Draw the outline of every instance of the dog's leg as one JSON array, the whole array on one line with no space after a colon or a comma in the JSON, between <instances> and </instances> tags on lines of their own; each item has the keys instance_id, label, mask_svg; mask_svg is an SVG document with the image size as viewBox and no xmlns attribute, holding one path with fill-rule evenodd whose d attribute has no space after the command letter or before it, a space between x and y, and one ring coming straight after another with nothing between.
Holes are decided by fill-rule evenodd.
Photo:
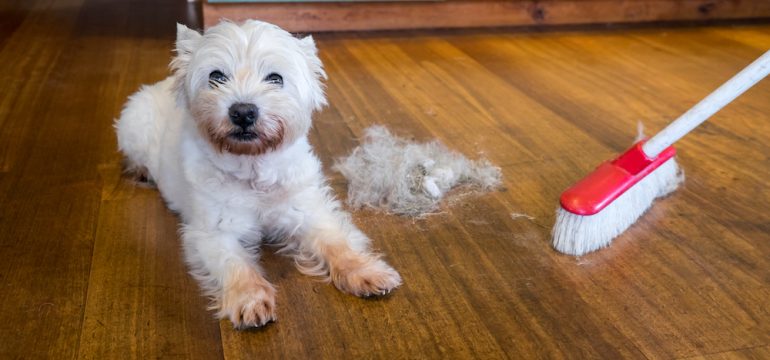
<instances>
[{"instance_id":1,"label":"dog's leg","mask_svg":"<svg viewBox=\"0 0 770 360\"><path fill-rule=\"evenodd\" d=\"M264 277L256 264L255 256L247 252L239 242L237 235L218 231L195 230L190 225L183 230L183 238L185 254L193 276L198 279L206 294L213 298L212 309L216 310L219 318L229 318L235 327L239 329L262 326L276 319L275 312L275 289Z\"/></svg>"},{"instance_id":2,"label":"dog's leg","mask_svg":"<svg viewBox=\"0 0 770 360\"><path fill-rule=\"evenodd\" d=\"M399 273L381 259L380 255L372 253L368 249L370 240L351 221L348 215L339 210L336 201L324 201L322 205L312 210L312 217L296 238L296 264L303 273L316 276L327 276L339 290L361 297L384 295L400 285L401 279Z\"/></svg>"}]
</instances>

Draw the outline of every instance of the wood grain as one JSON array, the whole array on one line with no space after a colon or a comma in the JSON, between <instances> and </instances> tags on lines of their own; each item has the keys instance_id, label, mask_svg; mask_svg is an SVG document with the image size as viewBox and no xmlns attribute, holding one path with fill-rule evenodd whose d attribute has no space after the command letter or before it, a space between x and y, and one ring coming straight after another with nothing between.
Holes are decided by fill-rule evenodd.
<instances>
[{"instance_id":1,"label":"wood grain","mask_svg":"<svg viewBox=\"0 0 770 360\"><path fill-rule=\"evenodd\" d=\"M763 81L679 143L679 159L688 176L683 188L654 204L650 211L607 249L575 259L552 251L549 237L560 192L598 164L624 149L634 139L639 120L653 133L770 47L770 24L571 31L475 30L319 34L315 36L329 77L326 88L330 105L316 116L311 139L336 192L345 198L346 181L330 168L336 158L352 150L367 127L379 123L399 135L421 141L436 138L473 159L482 155L503 168L504 190L450 198L438 213L416 220L366 210L353 211L353 218L404 277L404 286L385 298L365 300L344 295L328 284L299 274L290 260L265 249L262 264L277 289L278 321L263 329L238 332L226 321L216 322L182 262L176 215L168 211L155 190L141 187L122 176L112 125L126 97L142 85L165 77L177 20L196 26L196 8L177 1L133 1L73 0L63 1L8 2L0 5L0 77L0 334L0 359L218 358L330 358L513 358L766 359L770 348L770 120L770 80Z\"/></svg>"},{"instance_id":2,"label":"wood grain","mask_svg":"<svg viewBox=\"0 0 770 360\"><path fill-rule=\"evenodd\" d=\"M587 24L634 23L672 21L699 21L719 19L749 19L770 17L770 3L760 0L642 0L626 1L604 0L449 0L442 1L356 2L276 2L246 3L212 3L204 1L202 5L205 26L211 26L224 19L239 21L255 18L274 23L292 32L340 31L446 28L496 27L507 26L541 26Z\"/></svg>"}]
</instances>

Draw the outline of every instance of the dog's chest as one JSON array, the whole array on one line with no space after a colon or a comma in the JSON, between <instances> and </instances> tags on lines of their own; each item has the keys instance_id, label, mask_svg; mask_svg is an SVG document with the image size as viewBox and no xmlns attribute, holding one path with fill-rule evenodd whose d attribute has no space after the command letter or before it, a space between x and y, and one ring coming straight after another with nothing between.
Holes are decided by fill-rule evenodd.
<instances>
[{"instance_id":1,"label":"dog's chest","mask_svg":"<svg viewBox=\"0 0 770 360\"><path fill-rule=\"evenodd\" d=\"M254 178L242 179L228 176L228 179L219 185L221 190L228 189L224 193L220 193L225 204L230 207L249 209L257 211L262 211L278 207L289 201L292 193L292 184L288 182L275 179L262 179L255 177Z\"/></svg>"},{"instance_id":2,"label":"dog's chest","mask_svg":"<svg viewBox=\"0 0 770 360\"><path fill-rule=\"evenodd\" d=\"M232 231L249 231L262 228L292 209L292 195L293 191L282 182L262 181L255 179L246 180L229 177L222 178L211 178L207 183L206 199L208 211L211 215L216 227L221 230Z\"/></svg>"}]
</instances>

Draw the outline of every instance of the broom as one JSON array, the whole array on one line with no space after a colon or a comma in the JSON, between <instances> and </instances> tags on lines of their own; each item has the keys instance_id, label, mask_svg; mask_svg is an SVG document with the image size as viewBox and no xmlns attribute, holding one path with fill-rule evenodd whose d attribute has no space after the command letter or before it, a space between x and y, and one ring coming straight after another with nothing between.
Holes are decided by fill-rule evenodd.
<instances>
[{"instance_id":1,"label":"broom","mask_svg":"<svg viewBox=\"0 0 770 360\"><path fill-rule=\"evenodd\" d=\"M583 179L562 193L552 234L554 248L560 252L578 256L608 246L613 239L625 231L651 206L654 200L675 190L684 178L674 158L676 151L670 146L770 73L770 51L768 51L649 140L641 140L616 159L603 163Z\"/></svg>"}]
</instances>

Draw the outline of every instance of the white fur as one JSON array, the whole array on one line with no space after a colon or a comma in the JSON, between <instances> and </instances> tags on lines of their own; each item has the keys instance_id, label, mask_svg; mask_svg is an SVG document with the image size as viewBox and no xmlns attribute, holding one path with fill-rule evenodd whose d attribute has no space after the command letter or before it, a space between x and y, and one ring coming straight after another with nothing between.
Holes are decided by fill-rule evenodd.
<instances>
[{"instance_id":1,"label":"white fur","mask_svg":"<svg viewBox=\"0 0 770 360\"><path fill-rule=\"evenodd\" d=\"M333 168L343 174L348 181L348 204L356 208L365 206L379 208L398 214L412 216L419 216L436 209L441 199L449 190L461 185L470 185L486 192L501 186L501 170L485 159L472 161L435 140L427 143L417 143L394 136L383 126L373 126L366 129L363 141L349 156L339 159Z\"/></svg>"},{"instance_id":2,"label":"white fur","mask_svg":"<svg viewBox=\"0 0 770 360\"><path fill-rule=\"evenodd\" d=\"M274 25L256 21L248 21L240 25L224 22L207 30L203 35L178 24L177 53L171 64L174 74L161 82L143 87L129 99L116 125L119 149L126 155L129 170L146 170L170 208L181 215L184 252L192 274L200 283L205 293L211 297L220 317L229 317L237 327L260 326L274 319L273 299L274 289L264 278L256 262L258 245L265 239L283 246L283 251L293 255L300 271L332 280L339 289L361 296L386 293L401 284L398 273L369 251L369 239L353 225L348 215L342 211L325 182L320 161L314 154L307 140L312 112L326 104L321 81L325 75L312 38L297 39ZM255 103L260 110L257 125L264 127L266 134L281 125L286 131L279 145L254 154L231 154L226 146L217 148L200 124L207 123L229 127L228 107L237 102ZM221 71L231 79L219 87L209 86L208 77L213 70ZM265 75L279 72L285 81L281 88L265 83Z\"/></svg>"},{"instance_id":3,"label":"white fur","mask_svg":"<svg viewBox=\"0 0 770 360\"><path fill-rule=\"evenodd\" d=\"M590 216L583 216L571 213L560 207L557 211L556 220L552 235L554 248L563 253L578 256L608 246L613 239L622 233L650 208L655 199L665 196L675 190L684 180L684 175L673 157L641 180L598 213Z\"/></svg>"}]
</instances>

